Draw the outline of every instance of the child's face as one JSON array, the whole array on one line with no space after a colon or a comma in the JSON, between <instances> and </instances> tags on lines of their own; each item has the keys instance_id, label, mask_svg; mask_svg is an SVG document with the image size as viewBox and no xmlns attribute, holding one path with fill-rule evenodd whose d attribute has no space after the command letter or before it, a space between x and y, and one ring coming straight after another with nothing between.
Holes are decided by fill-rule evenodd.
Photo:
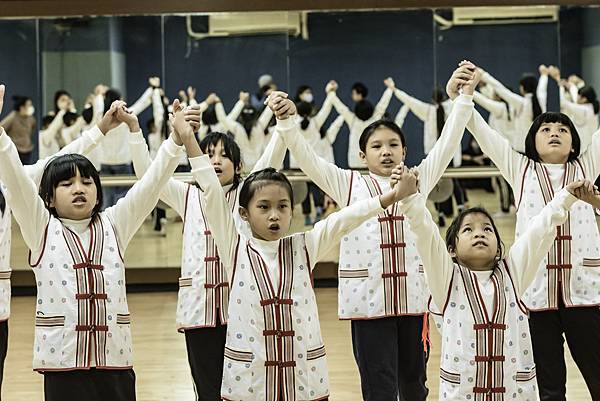
<instances>
[{"instance_id":1,"label":"child's face","mask_svg":"<svg viewBox=\"0 0 600 401\"><path fill-rule=\"evenodd\" d=\"M57 103L56 101L59 110L67 110L71 101L71 97L65 94L63 94L57 99Z\"/></svg>"},{"instance_id":2,"label":"child's face","mask_svg":"<svg viewBox=\"0 0 600 401\"><path fill-rule=\"evenodd\" d=\"M569 127L560 123L543 123L536 133L535 142L536 149L542 161L546 163L561 164L566 163L572 148L572 136Z\"/></svg>"},{"instance_id":3,"label":"child's face","mask_svg":"<svg viewBox=\"0 0 600 401\"><path fill-rule=\"evenodd\" d=\"M406 154L406 148L402 146L402 142L398 134L388 128L382 127L377 129L369 138L367 142L365 152L360 151L359 155L362 161L366 163L368 170L377 175L386 177L391 175L392 169L397 165L404 161Z\"/></svg>"},{"instance_id":4,"label":"child's face","mask_svg":"<svg viewBox=\"0 0 600 401\"><path fill-rule=\"evenodd\" d=\"M98 203L97 196L97 190L95 182L92 178L86 178L81 176L77 169L76 175L67 180L59 182L55 189L53 198L49 206L55 208L58 216L62 218L73 220L83 220L91 217L93 210Z\"/></svg>"},{"instance_id":5,"label":"child's face","mask_svg":"<svg viewBox=\"0 0 600 401\"><path fill-rule=\"evenodd\" d=\"M210 145L208 152L211 162L219 179L221 186L230 185L233 181L235 173L240 173L241 168L236 169L232 160L227 157L221 140L215 145Z\"/></svg>"},{"instance_id":6,"label":"child's face","mask_svg":"<svg viewBox=\"0 0 600 401\"><path fill-rule=\"evenodd\" d=\"M472 213L465 216L461 224L456 241L456 249L450 252L451 256L455 257L461 264L471 269L480 271L493 269L495 259L498 254L498 244L492 223L488 217L481 213Z\"/></svg>"},{"instance_id":7,"label":"child's face","mask_svg":"<svg viewBox=\"0 0 600 401\"><path fill-rule=\"evenodd\" d=\"M273 241L280 239L288 232L291 223L293 206L292 201L287 191L284 186L276 183L272 183L257 189L251 199L247 209L240 207L240 216L249 223L254 237L262 240Z\"/></svg>"},{"instance_id":8,"label":"child's face","mask_svg":"<svg viewBox=\"0 0 600 401\"><path fill-rule=\"evenodd\" d=\"M358 102L364 99L362 95L363 94L358 93L355 89L352 89L351 95L354 102Z\"/></svg>"}]
</instances>

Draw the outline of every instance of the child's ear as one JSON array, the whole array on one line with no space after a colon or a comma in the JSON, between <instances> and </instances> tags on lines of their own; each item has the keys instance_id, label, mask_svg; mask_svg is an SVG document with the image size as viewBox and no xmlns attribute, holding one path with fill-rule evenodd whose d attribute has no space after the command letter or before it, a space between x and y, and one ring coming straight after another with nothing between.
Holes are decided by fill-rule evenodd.
<instances>
[{"instance_id":1,"label":"child's ear","mask_svg":"<svg viewBox=\"0 0 600 401\"><path fill-rule=\"evenodd\" d=\"M240 164L235 170L235 173L239 175L241 175L243 171L243 170L242 166L243 168L241 161Z\"/></svg>"},{"instance_id":2,"label":"child's ear","mask_svg":"<svg viewBox=\"0 0 600 401\"><path fill-rule=\"evenodd\" d=\"M454 248L452 247L448 247L448 251L450 255L452 258L456 258L456 256L457 256Z\"/></svg>"},{"instance_id":3,"label":"child's ear","mask_svg":"<svg viewBox=\"0 0 600 401\"><path fill-rule=\"evenodd\" d=\"M248 220L248 213L247 209L241 206L239 208L239 214L242 219L247 222Z\"/></svg>"},{"instance_id":4,"label":"child's ear","mask_svg":"<svg viewBox=\"0 0 600 401\"><path fill-rule=\"evenodd\" d=\"M405 161L406 156L407 152L407 148L405 145L403 148L402 161Z\"/></svg>"},{"instance_id":5,"label":"child's ear","mask_svg":"<svg viewBox=\"0 0 600 401\"><path fill-rule=\"evenodd\" d=\"M360 158L362 162L366 164L366 153L362 151L359 151L359 158Z\"/></svg>"}]
</instances>

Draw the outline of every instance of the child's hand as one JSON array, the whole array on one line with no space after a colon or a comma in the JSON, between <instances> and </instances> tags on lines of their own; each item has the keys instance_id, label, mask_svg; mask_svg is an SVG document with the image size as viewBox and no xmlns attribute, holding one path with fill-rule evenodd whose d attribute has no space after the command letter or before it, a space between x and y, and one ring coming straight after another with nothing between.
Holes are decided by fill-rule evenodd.
<instances>
[{"instance_id":1,"label":"child's hand","mask_svg":"<svg viewBox=\"0 0 600 401\"><path fill-rule=\"evenodd\" d=\"M481 79L481 75L477 70L475 67L474 69L470 70L472 73L472 77L466 84L462 86L462 93L468 95L473 95L475 90L479 83Z\"/></svg>"},{"instance_id":2,"label":"child's hand","mask_svg":"<svg viewBox=\"0 0 600 401\"><path fill-rule=\"evenodd\" d=\"M180 145L188 142L191 140L195 140L194 129L186 119L186 112L187 108L183 109L177 99L173 104L173 112L170 118L173 128L175 136L176 143ZM176 139L179 139L179 144Z\"/></svg>"},{"instance_id":3,"label":"child's hand","mask_svg":"<svg viewBox=\"0 0 600 401\"><path fill-rule=\"evenodd\" d=\"M248 103L250 99L250 95L248 92L240 91L239 94L239 100L242 101L247 104Z\"/></svg>"},{"instance_id":4,"label":"child's hand","mask_svg":"<svg viewBox=\"0 0 600 401\"><path fill-rule=\"evenodd\" d=\"M390 76L383 81L385 85L388 89L395 89L395 83L394 81Z\"/></svg>"},{"instance_id":5,"label":"child's hand","mask_svg":"<svg viewBox=\"0 0 600 401\"><path fill-rule=\"evenodd\" d=\"M572 84L578 86L583 85L585 84L584 80L575 74L573 74L568 77L568 81Z\"/></svg>"},{"instance_id":6,"label":"child's hand","mask_svg":"<svg viewBox=\"0 0 600 401\"><path fill-rule=\"evenodd\" d=\"M186 103L188 102L188 100L186 92L183 90L179 90L178 95L181 102Z\"/></svg>"},{"instance_id":7,"label":"child's hand","mask_svg":"<svg viewBox=\"0 0 600 401\"><path fill-rule=\"evenodd\" d=\"M391 179L392 181L395 201L399 201L417 192L418 188L418 170L414 169L408 169L405 165L400 165L393 169L392 172Z\"/></svg>"},{"instance_id":8,"label":"child's hand","mask_svg":"<svg viewBox=\"0 0 600 401\"><path fill-rule=\"evenodd\" d=\"M219 100L218 96L214 93L210 93L207 97L205 101L208 105L213 104L219 102Z\"/></svg>"},{"instance_id":9,"label":"child's hand","mask_svg":"<svg viewBox=\"0 0 600 401\"><path fill-rule=\"evenodd\" d=\"M294 115L296 113L296 109L295 105L292 101L288 100L288 94L284 92L280 91L273 91L267 98L265 101L267 105L273 112L277 119L282 120L287 119L290 115Z\"/></svg>"},{"instance_id":10,"label":"child's hand","mask_svg":"<svg viewBox=\"0 0 600 401\"><path fill-rule=\"evenodd\" d=\"M184 111L185 121L191 125L193 132L197 132L199 130L201 122L201 117L202 113L200 109L200 105L195 105L193 106L188 106Z\"/></svg>"},{"instance_id":11,"label":"child's hand","mask_svg":"<svg viewBox=\"0 0 600 401\"><path fill-rule=\"evenodd\" d=\"M6 85L2 84L0 86L0 114L2 111L4 101L5 87L5 86Z\"/></svg>"},{"instance_id":12,"label":"child's hand","mask_svg":"<svg viewBox=\"0 0 600 401\"><path fill-rule=\"evenodd\" d=\"M566 188L570 193L579 199L591 205L596 208L600 208L600 192L596 186L592 182L588 180L581 180L573 182L567 185Z\"/></svg>"},{"instance_id":13,"label":"child's hand","mask_svg":"<svg viewBox=\"0 0 600 401\"><path fill-rule=\"evenodd\" d=\"M108 90L108 86L107 86L103 84L98 84L94 89L94 95L97 96L99 95L104 96L105 94Z\"/></svg>"},{"instance_id":14,"label":"child's hand","mask_svg":"<svg viewBox=\"0 0 600 401\"><path fill-rule=\"evenodd\" d=\"M130 111L130 110L126 108L123 103L123 106L118 108L116 114L117 119L121 122L125 123L128 127L130 132L133 133L140 132L141 130L137 116Z\"/></svg>"},{"instance_id":15,"label":"child's hand","mask_svg":"<svg viewBox=\"0 0 600 401\"><path fill-rule=\"evenodd\" d=\"M551 77L558 83L561 81L561 76L560 69L557 67L552 65L548 67L548 75Z\"/></svg>"},{"instance_id":16,"label":"child's hand","mask_svg":"<svg viewBox=\"0 0 600 401\"><path fill-rule=\"evenodd\" d=\"M328 82L325 88L326 93L334 92L338 89L338 85L336 81L332 80Z\"/></svg>"},{"instance_id":17,"label":"child's hand","mask_svg":"<svg viewBox=\"0 0 600 401\"><path fill-rule=\"evenodd\" d=\"M118 109L125 107L125 102L118 100L112 103L109 109L104 115L100 121L97 125L101 132L105 135L111 130L117 127L121 122L117 117L117 113Z\"/></svg>"},{"instance_id":18,"label":"child's hand","mask_svg":"<svg viewBox=\"0 0 600 401\"><path fill-rule=\"evenodd\" d=\"M150 86L154 88L156 88L160 87L160 78L158 77L150 77L148 81Z\"/></svg>"},{"instance_id":19,"label":"child's hand","mask_svg":"<svg viewBox=\"0 0 600 401\"><path fill-rule=\"evenodd\" d=\"M549 73L549 69L545 64L541 64L540 66L539 64L538 70L540 75L548 75Z\"/></svg>"},{"instance_id":20,"label":"child's hand","mask_svg":"<svg viewBox=\"0 0 600 401\"><path fill-rule=\"evenodd\" d=\"M462 61L457 69L453 73L447 83L446 87L446 91L450 99L455 99L459 94L459 89L464 85L468 85L469 81L473 80L476 67L470 62ZM473 90L476 85L472 86ZM479 80L477 78L477 83Z\"/></svg>"},{"instance_id":21,"label":"child's hand","mask_svg":"<svg viewBox=\"0 0 600 401\"><path fill-rule=\"evenodd\" d=\"M189 99L195 99L196 93L196 88L191 87L193 86L188 86L187 89L187 94Z\"/></svg>"}]
</instances>

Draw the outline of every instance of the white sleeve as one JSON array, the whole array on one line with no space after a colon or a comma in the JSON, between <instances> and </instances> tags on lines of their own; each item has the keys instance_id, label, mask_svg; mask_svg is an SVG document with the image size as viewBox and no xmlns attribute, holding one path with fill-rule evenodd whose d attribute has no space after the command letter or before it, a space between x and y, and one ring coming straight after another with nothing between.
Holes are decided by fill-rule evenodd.
<instances>
[{"instance_id":1,"label":"white sleeve","mask_svg":"<svg viewBox=\"0 0 600 401\"><path fill-rule=\"evenodd\" d=\"M338 116L334 121L329 127L326 133L326 137L331 145L334 143L340 130L344 123L344 119L343 116Z\"/></svg>"},{"instance_id":2,"label":"white sleeve","mask_svg":"<svg viewBox=\"0 0 600 401\"><path fill-rule=\"evenodd\" d=\"M395 122L398 127L401 129L405 121L405 119L410 109L408 105L404 104L399 110L395 118Z\"/></svg>"},{"instance_id":3,"label":"white sleeve","mask_svg":"<svg viewBox=\"0 0 600 401\"><path fill-rule=\"evenodd\" d=\"M96 95L94 98L93 105L92 103L93 111L93 116L92 120L90 124L95 125L102 119L104 110L104 99L102 95Z\"/></svg>"},{"instance_id":4,"label":"white sleeve","mask_svg":"<svg viewBox=\"0 0 600 401\"><path fill-rule=\"evenodd\" d=\"M600 155L600 128L592 136L590 145L588 147L580 157L580 161L581 161L588 178L592 181L596 180L600 173L600 157L597 156Z\"/></svg>"},{"instance_id":5,"label":"white sleeve","mask_svg":"<svg viewBox=\"0 0 600 401\"><path fill-rule=\"evenodd\" d=\"M63 128L61 134L63 141L66 145L74 141L80 134L82 129L85 125L85 121L82 117L78 117L76 121L72 126Z\"/></svg>"},{"instance_id":6,"label":"white sleeve","mask_svg":"<svg viewBox=\"0 0 600 401\"><path fill-rule=\"evenodd\" d=\"M405 92L399 89L396 89L395 92L396 97L407 106L408 106L413 113L418 118L423 122L427 120L432 107L435 107L430 104L417 99L409 95Z\"/></svg>"},{"instance_id":7,"label":"white sleeve","mask_svg":"<svg viewBox=\"0 0 600 401\"><path fill-rule=\"evenodd\" d=\"M467 123L471 117L474 104L470 95L460 95L454 102L452 110L445 123L439 138L427 156L418 167L419 173L419 190L424 196L428 196L431 190L434 188L456 153L459 146Z\"/></svg>"},{"instance_id":8,"label":"white sleeve","mask_svg":"<svg viewBox=\"0 0 600 401\"><path fill-rule=\"evenodd\" d=\"M446 244L440 234L440 232L426 206L426 198L421 193L417 193L403 200L400 204L400 209L407 218L411 231L415 234L416 240L416 246L418 253L421 258L428 286L432 297L436 305L440 308L444 306L452 278L453 270L453 261L447 250Z\"/></svg>"},{"instance_id":9,"label":"white sleeve","mask_svg":"<svg viewBox=\"0 0 600 401\"><path fill-rule=\"evenodd\" d=\"M160 93L160 89L154 89L152 93L152 105L154 124L157 130L161 130L164 120L164 107Z\"/></svg>"},{"instance_id":10,"label":"white sleeve","mask_svg":"<svg viewBox=\"0 0 600 401\"><path fill-rule=\"evenodd\" d=\"M141 96L133 105L128 108L133 114L138 115L142 113L146 108L150 106L152 102L152 97L153 89L154 88L150 87L145 90Z\"/></svg>"},{"instance_id":11,"label":"white sleeve","mask_svg":"<svg viewBox=\"0 0 600 401\"><path fill-rule=\"evenodd\" d=\"M305 232L306 248L312 263L311 269L314 268L315 263L319 261L338 245L342 237L358 227L367 219L374 216L383 211L379 197L374 197L357 202L336 212L331 214L327 218L316 223L313 229Z\"/></svg>"},{"instance_id":12,"label":"white sleeve","mask_svg":"<svg viewBox=\"0 0 600 401\"><path fill-rule=\"evenodd\" d=\"M519 180L522 169L527 160L527 158L513 149L507 139L491 128L478 112L474 110L472 117L468 123L467 127L481 147L482 152L488 156L499 169L502 174L516 192L519 185Z\"/></svg>"},{"instance_id":13,"label":"white sleeve","mask_svg":"<svg viewBox=\"0 0 600 401\"><path fill-rule=\"evenodd\" d=\"M245 104L242 100L238 100L235 104L234 106L227 116L227 118L233 121L237 120L239 116L244 108Z\"/></svg>"},{"instance_id":14,"label":"white sleeve","mask_svg":"<svg viewBox=\"0 0 600 401\"><path fill-rule=\"evenodd\" d=\"M332 98L333 96L333 92L329 92L321 108L318 112L313 119L318 129L322 129L321 128L327 119L332 110L333 106L333 102Z\"/></svg>"},{"instance_id":15,"label":"white sleeve","mask_svg":"<svg viewBox=\"0 0 600 401\"><path fill-rule=\"evenodd\" d=\"M548 74L543 74L539 76L538 84L536 90L536 95L541 108L542 112L547 112L547 94L548 78Z\"/></svg>"},{"instance_id":16,"label":"white sleeve","mask_svg":"<svg viewBox=\"0 0 600 401\"><path fill-rule=\"evenodd\" d=\"M34 253L38 254L43 245L46 227L50 217L43 201L39 196L37 185L30 179L21 162L15 146L2 127L0 127L0 180L7 189L5 195L7 202L10 206L15 219L19 224L23 238L28 248Z\"/></svg>"},{"instance_id":17,"label":"white sleeve","mask_svg":"<svg viewBox=\"0 0 600 401\"><path fill-rule=\"evenodd\" d=\"M222 102L217 102L215 105L215 112L218 122L222 124L224 128L228 131L233 132L235 128L239 123L225 114L224 108Z\"/></svg>"},{"instance_id":18,"label":"white sleeve","mask_svg":"<svg viewBox=\"0 0 600 401\"><path fill-rule=\"evenodd\" d=\"M192 169L192 173L203 194L205 210L209 226L223 264L227 272L228 279L231 280L234 266L233 264L235 249L238 237L234 219L229 205L225 197L223 190L207 155L203 155L195 158L189 158Z\"/></svg>"},{"instance_id":19,"label":"white sleeve","mask_svg":"<svg viewBox=\"0 0 600 401\"><path fill-rule=\"evenodd\" d=\"M63 122L63 118L65 114L65 110L60 110L55 116L49 126L44 130L40 130L40 136L42 141L45 146L49 146L55 139L58 134L59 130L61 129L64 124ZM71 142L70 140L67 144Z\"/></svg>"},{"instance_id":20,"label":"white sleeve","mask_svg":"<svg viewBox=\"0 0 600 401\"><path fill-rule=\"evenodd\" d=\"M570 85L569 90L571 101L576 102L578 101L579 94L579 90L576 85Z\"/></svg>"},{"instance_id":21,"label":"white sleeve","mask_svg":"<svg viewBox=\"0 0 600 401\"><path fill-rule=\"evenodd\" d=\"M141 132L130 134L129 140L129 144L134 170L137 178L141 179L149 168L152 162L147 145ZM185 200L187 189L187 184L170 177L160 194L160 199L176 211L182 217L185 211Z\"/></svg>"},{"instance_id":22,"label":"white sleeve","mask_svg":"<svg viewBox=\"0 0 600 401\"><path fill-rule=\"evenodd\" d=\"M89 130L84 132L81 137L78 138L63 148L56 154L46 158L38 160L35 164L24 166L27 174L37 187L39 185L44 169L49 161L54 158L61 155L73 153L80 154L85 156L92 152L104 137L104 136L96 125Z\"/></svg>"},{"instance_id":23,"label":"white sleeve","mask_svg":"<svg viewBox=\"0 0 600 401\"><path fill-rule=\"evenodd\" d=\"M332 92L331 98L333 105L336 110L344 119L349 126L354 122L355 116L353 112L351 112L349 108L338 98L336 93Z\"/></svg>"},{"instance_id":24,"label":"white sleeve","mask_svg":"<svg viewBox=\"0 0 600 401\"><path fill-rule=\"evenodd\" d=\"M525 98L521 96L514 93L508 89L501 83L493 77L488 73L484 73L483 80L490 85L491 85L495 92L503 99L512 107L516 110L520 110L522 108L525 101Z\"/></svg>"},{"instance_id":25,"label":"white sleeve","mask_svg":"<svg viewBox=\"0 0 600 401\"><path fill-rule=\"evenodd\" d=\"M386 88L379 101L375 106L373 115L371 119L374 120L378 120L382 118L385 113L394 92L391 88Z\"/></svg>"},{"instance_id":26,"label":"white sleeve","mask_svg":"<svg viewBox=\"0 0 600 401\"><path fill-rule=\"evenodd\" d=\"M575 124L579 125L583 125L587 120L593 116L593 107L589 104L580 104L571 101L566 97L566 93L565 88L561 86L559 91L560 93L560 103L561 111L570 116L573 120Z\"/></svg>"},{"instance_id":27,"label":"white sleeve","mask_svg":"<svg viewBox=\"0 0 600 401\"><path fill-rule=\"evenodd\" d=\"M287 149L284 142L279 133L275 130L261 156L254 166L252 172L258 171L270 167L274 168L278 170L282 167Z\"/></svg>"},{"instance_id":28,"label":"white sleeve","mask_svg":"<svg viewBox=\"0 0 600 401\"><path fill-rule=\"evenodd\" d=\"M262 135L264 136L264 132L272 118L273 114L272 110L268 107L265 107L265 108L258 119L256 125L259 129L260 130Z\"/></svg>"},{"instance_id":29,"label":"white sleeve","mask_svg":"<svg viewBox=\"0 0 600 401\"><path fill-rule=\"evenodd\" d=\"M164 141L157 155L146 172L140 180L136 182L123 198L119 199L115 205L106 209L105 212L112 222L122 251L126 249L131 239L142 224L147 215L153 210L157 203L162 190L177 166L182 154L182 148L176 145L173 140L170 138Z\"/></svg>"},{"instance_id":30,"label":"white sleeve","mask_svg":"<svg viewBox=\"0 0 600 401\"><path fill-rule=\"evenodd\" d=\"M276 132L280 134L303 172L320 188L336 202L341 206L347 205L349 201L349 196L353 174L352 170L344 170L325 160L319 157L314 150L306 141L301 133L296 122L293 119L289 118L285 120L277 120Z\"/></svg>"},{"instance_id":31,"label":"white sleeve","mask_svg":"<svg viewBox=\"0 0 600 401\"><path fill-rule=\"evenodd\" d=\"M533 281L537 274L541 264L551 247L556 236L556 226L563 224L567 219L570 208L578 200L565 189L563 189L555 195L551 202L544 207L538 215L528 221L528 228L522 235L518 237L513 245L510 249L508 255L509 267L519 296L521 296Z\"/></svg>"},{"instance_id":32,"label":"white sleeve","mask_svg":"<svg viewBox=\"0 0 600 401\"><path fill-rule=\"evenodd\" d=\"M474 93L474 102L478 104L485 109L495 117L498 118L503 118L504 114L508 112L505 102L493 100L487 97L476 91Z\"/></svg>"}]
</instances>

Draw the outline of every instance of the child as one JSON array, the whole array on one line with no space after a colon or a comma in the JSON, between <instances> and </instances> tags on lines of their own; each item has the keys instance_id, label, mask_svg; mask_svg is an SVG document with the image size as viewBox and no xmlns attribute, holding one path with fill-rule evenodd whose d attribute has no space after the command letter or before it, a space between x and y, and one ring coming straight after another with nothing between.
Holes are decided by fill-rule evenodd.
<instances>
[{"instance_id":1,"label":"child","mask_svg":"<svg viewBox=\"0 0 600 401\"><path fill-rule=\"evenodd\" d=\"M505 257L499 233L492 218L484 208L474 208L463 211L450 225L444 242L426 207L426 198L417 192L416 176L405 168L393 171L392 179L396 184L408 188L401 192L412 194L399 204L416 236L416 245L422 260L435 311L439 316L438 323L442 336L439 400L498 400L517 399L523 401L537 401L535 374L536 368L532 354L526 312L519 299L535 277L540 263L551 246L556 233L556 226L567 220L569 210L576 200L574 188L583 186L583 182L573 182L555 195L553 200L534 218L530 220L527 231L519 237Z\"/></svg>"},{"instance_id":2,"label":"child","mask_svg":"<svg viewBox=\"0 0 600 401\"><path fill-rule=\"evenodd\" d=\"M423 323L428 295L419 257L415 248L413 235L403 222L404 218L395 204L377 216L370 219L345 237L341 243L339 266L339 318L351 320L353 348L360 374L363 397L366 401L402 399L414 401L424 401L428 393L426 386L426 354L422 340ZM377 196L390 188L389 179L393 168L404 160L407 151L403 133L393 122L383 120L377 121L367 127L360 138L360 157L369 170L369 176L362 176L356 171L341 169L318 158L298 133L293 121L281 120L278 124L278 130L292 154L296 156L303 171L341 207ZM473 108L471 96L478 79L467 65L456 70L447 84L453 88L463 84L463 95L457 98L452 112L448 118L440 138L424 161L417 167L421 174L420 190L426 197L439 180L455 152ZM278 98L273 96L268 107L277 108Z\"/></svg>"},{"instance_id":3,"label":"child","mask_svg":"<svg viewBox=\"0 0 600 401\"><path fill-rule=\"evenodd\" d=\"M193 173L205 196L206 216L230 281L231 287L223 380L221 396L224 400L249 401L326 400L329 396L328 373L315 296L312 286L312 271L316 263L348 232L394 203L401 194L396 191L387 192L383 195L362 201L331 215L307 232L286 236L292 217L293 197L291 185L284 175L270 168L253 173L244 182L240 191L240 216L249 224L250 232L246 234L238 230L215 171L208 158L202 155L190 129L182 128L176 116L175 128L185 141ZM286 113L293 109L293 102L289 101L289 106L278 111L280 117L289 117Z\"/></svg>"},{"instance_id":4,"label":"child","mask_svg":"<svg viewBox=\"0 0 600 401\"><path fill-rule=\"evenodd\" d=\"M548 75L548 68L544 65L540 65L539 70L540 76L539 81L533 74L524 74L519 83L519 87L520 95L514 93L508 89L493 77L485 71L481 70L482 77L481 81L490 86L498 96L507 102L514 112L514 129L511 141L513 148L521 153L525 153L524 142L524 135L534 119L538 117L541 113L546 112Z\"/></svg>"},{"instance_id":5,"label":"child","mask_svg":"<svg viewBox=\"0 0 600 401\"><path fill-rule=\"evenodd\" d=\"M206 100L200 103L200 109L202 113L202 124L198 134L201 141L209 132L222 132L227 131L223 125L218 121L216 108L220 109L219 113L225 114L222 103L217 95L212 93L207 96ZM246 92L239 92L239 99L231 110L227 115L227 119L233 121L237 120L245 105L249 98L249 94Z\"/></svg>"},{"instance_id":6,"label":"child","mask_svg":"<svg viewBox=\"0 0 600 401\"><path fill-rule=\"evenodd\" d=\"M95 400L135 400L135 377L132 367L132 349L129 315L125 290L125 276L122 255L134 234L157 202L160 191L175 168L179 151L174 139L166 141L149 171L117 205L100 213L102 197L100 179L93 165L85 157L71 154L55 158L45 168L39 193L24 171L14 146L0 127L0 178L8 189L7 198L30 252L29 259L36 276L37 288L36 323L33 368L44 374L45 401ZM139 131L138 118L126 111L122 102L115 102L110 109L110 129L123 122L133 131Z\"/></svg>"},{"instance_id":7,"label":"child","mask_svg":"<svg viewBox=\"0 0 600 401\"><path fill-rule=\"evenodd\" d=\"M600 369L600 317L600 238L593 210L588 204L579 204L569 212L569 219L559 227L555 242L546 259L538 268L536 278L523 297L523 301L530 311L530 326L541 400L565 400L566 370L564 359L564 334L574 359L582 373L593 399L600 399L600 377L597 373ZM478 113L474 112L468 128L480 145L482 149L498 167L504 177L512 187L516 196L517 212L516 236L523 234L531 221L551 199L552 195L573 181L585 179L595 179L600 172L600 134L594 134L588 150L581 154L579 135L571 120L563 113L544 113L536 118L527 133L524 143L525 155L514 151L508 141L488 126Z\"/></svg>"},{"instance_id":8,"label":"child","mask_svg":"<svg viewBox=\"0 0 600 401\"><path fill-rule=\"evenodd\" d=\"M225 270L219 258L211 232L207 225L207 210L202 201L202 193L196 186L183 183L174 179L169 179L161 194L161 199L184 219L181 269L176 320L178 331L185 334L186 347L196 393L200 400L215 400L220 398L229 294L229 285ZM211 131L200 143L201 150L209 155L211 164L216 172L239 229L243 230L245 226L238 214L239 190L243 182L240 174L242 170L240 149L231 135ZM141 133L130 136L130 144L135 172L139 179L146 171L151 163L146 145ZM255 164L255 169L282 165L286 149L277 134L271 141L260 160Z\"/></svg>"},{"instance_id":9,"label":"child","mask_svg":"<svg viewBox=\"0 0 600 401\"><path fill-rule=\"evenodd\" d=\"M34 145L32 140L37 124L34 115L35 110L31 99L23 96L13 96L13 111L7 115L4 119L0 121L0 125L4 126L6 131L16 145L23 163L29 164L32 162L31 158Z\"/></svg>"},{"instance_id":10,"label":"child","mask_svg":"<svg viewBox=\"0 0 600 401\"><path fill-rule=\"evenodd\" d=\"M383 81L387 88L384 92L380 100L375 107L366 99L366 93L361 94L358 90L355 97L355 89L353 86L353 100L357 98L353 113L348 107L344 105L335 93L338 87L334 80L328 84L333 86L332 98L333 105L338 113L343 116L350 130L347 161L350 168L364 168L364 165L358 156L359 152L359 139L364 129L372 123L382 118L389 104L395 87L393 79L389 78Z\"/></svg>"},{"instance_id":11,"label":"child","mask_svg":"<svg viewBox=\"0 0 600 401\"><path fill-rule=\"evenodd\" d=\"M2 188L0 186L0 391L1 393L4 365L7 352L8 340L8 321L10 314L11 287L10 282L11 271L10 266L11 236L11 214L10 209L6 203Z\"/></svg>"}]
</instances>

